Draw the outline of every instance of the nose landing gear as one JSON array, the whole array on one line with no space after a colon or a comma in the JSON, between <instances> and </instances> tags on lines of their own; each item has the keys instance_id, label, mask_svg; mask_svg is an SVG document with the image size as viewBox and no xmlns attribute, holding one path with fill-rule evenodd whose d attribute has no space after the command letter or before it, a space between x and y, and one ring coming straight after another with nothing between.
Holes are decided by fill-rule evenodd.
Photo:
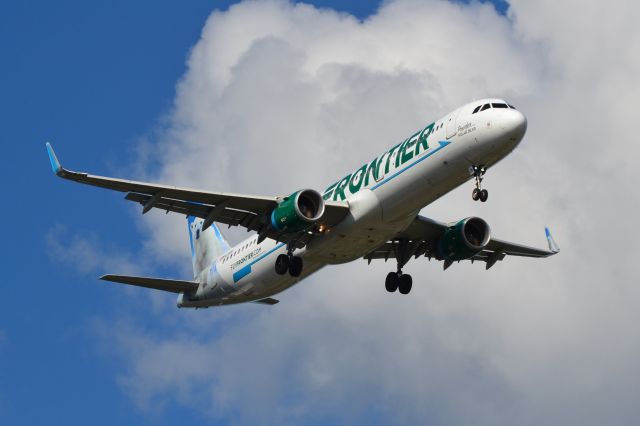
<instances>
[{"instance_id":1,"label":"nose landing gear","mask_svg":"<svg viewBox=\"0 0 640 426\"><path fill-rule=\"evenodd\" d=\"M486 202L488 198L488 192L486 189L482 189L481 185L486 169L484 166L470 166L470 173L474 176L475 180L475 187L472 193L472 200L477 201Z\"/></svg>"}]
</instances>

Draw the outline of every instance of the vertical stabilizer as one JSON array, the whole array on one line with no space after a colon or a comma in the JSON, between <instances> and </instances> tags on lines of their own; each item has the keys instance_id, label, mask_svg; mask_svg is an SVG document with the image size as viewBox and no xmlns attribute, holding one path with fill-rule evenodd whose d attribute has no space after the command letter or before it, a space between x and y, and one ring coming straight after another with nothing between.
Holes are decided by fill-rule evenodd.
<instances>
[{"instance_id":1,"label":"vertical stabilizer","mask_svg":"<svg viewBox=\"0 0 640 426\"><path fill-rule=\"evenodd\" d=\"M202 227L204 220L193 216L188 216L187 218L194 275L195 278L203 270L209 267L220 255L227 251L230 247L218 228L215 223L203 231Z\"/></svg>"}]
</instances>

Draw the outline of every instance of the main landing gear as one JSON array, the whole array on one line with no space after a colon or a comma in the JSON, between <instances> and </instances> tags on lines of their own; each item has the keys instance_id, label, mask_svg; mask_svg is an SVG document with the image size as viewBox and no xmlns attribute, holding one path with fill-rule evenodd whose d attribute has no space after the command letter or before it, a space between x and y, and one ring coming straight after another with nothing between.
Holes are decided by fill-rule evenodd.
<instances>
[{"instance_id":1,"label":"main landing gear","mask_svg":"<svg viewBox=\"0 0 640 426\"><path fill-rule=\"evenodd\" d=\"M408 274L404 274L400 271L397 272L390 272L387 276L385 282L385 287L388 292L395 292L397 288L401 294L408 294L412 287L412 277Z\"/></svg>"},{"instance_id":2,"label":"main landing gear","mask_svg":"<svg viewBox=\"0 0 640 426\"><path fill-rule=\"evenodd\" d=\"M407 294L411 291L412 285L412 277L408 274L402 274L402 267L407 263L415 249L415 243L413 245L406 240L399 240L394 246L397 263L397 272L389 272L385 281L385 287L387 291L391 293L397 290L402 294Z\"/></svg>"},{"instance_id":3,"label":"main landing gear","mask_svg":"<svg viewBox=\"0 0 640 426\"><path fill-rule=\"evenodd\" d=\"M477 201L486 202L488 198L488 192L486 189L482 189L481 185L486 169L484 166L470 166L470 173L474 176L475 180L475 187L472 193L472 200Z\"/></svg>"},{"instance_id":4,"label":"main landing gear","mask_svg":"<svg viewBox=\"0 0 640 426\"><path fill-rule=\"evenodd\" d=\"M287 254L281 254L276 258L275 267L276 274L283 275L287 273L287 270L292 277L300 277L303 267L303 261L301 257L293 255L293 249L289 247Z\"/></svg>"}]
</instances>

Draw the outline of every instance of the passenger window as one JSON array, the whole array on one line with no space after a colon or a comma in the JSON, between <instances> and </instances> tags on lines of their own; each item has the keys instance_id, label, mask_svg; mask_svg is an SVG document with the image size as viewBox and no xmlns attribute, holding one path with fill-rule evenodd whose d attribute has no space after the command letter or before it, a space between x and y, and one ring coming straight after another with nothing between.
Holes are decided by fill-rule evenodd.
<instances>
[{"instance_id":1,"label":"passenger window","mask_svg":"<svg viewBox=\"0 0 640 426\"><path fill-rule=\"evenodd\" d=\"M489 104L485 104L481 109L481 111L484 111L490 108L492 106Z\"/></svg>"},{"instance_id":2,"label":"passenger window","mask_svg":"<svg viewBox=\"0 0 640 426\"><path fill-rule=\"evenodd\" d=\"M473 110L472 114L474 114L478 112L480 110L481 106L480 104L479 106L478 106Z\"/></svg>"}]
</instances>

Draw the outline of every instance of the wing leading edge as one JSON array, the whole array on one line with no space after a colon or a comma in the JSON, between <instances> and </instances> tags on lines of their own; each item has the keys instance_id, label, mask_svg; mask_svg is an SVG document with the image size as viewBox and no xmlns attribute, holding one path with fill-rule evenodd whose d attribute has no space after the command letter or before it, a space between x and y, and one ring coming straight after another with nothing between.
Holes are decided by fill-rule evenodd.
<instances>
[{"instance_id":1,"label":"wing leading edge","mask_svg":"<svg viewBox=\"0 0 640 426\"><path fill-rule=\"evenodd\" d=\"M283 197L270 197L207 191L183 187L171 186L92 175L87 173L71 171L62 167L51 145L47 141L46 146L53 172L59 177L80 183L127 193L125 199L141 204L143 215L153 208L204 218L203 230L215 221L231 226L241 226L250 231L262 232L265 237L287 242L295 237L297 246L304 246L308 240L297 235L291 235L270 229L270 214ZM347 203L335 202L325 202L325 211L319 222L328 227L334 226L345 217L349 209Z\"/></svg>"}]
</instances>

